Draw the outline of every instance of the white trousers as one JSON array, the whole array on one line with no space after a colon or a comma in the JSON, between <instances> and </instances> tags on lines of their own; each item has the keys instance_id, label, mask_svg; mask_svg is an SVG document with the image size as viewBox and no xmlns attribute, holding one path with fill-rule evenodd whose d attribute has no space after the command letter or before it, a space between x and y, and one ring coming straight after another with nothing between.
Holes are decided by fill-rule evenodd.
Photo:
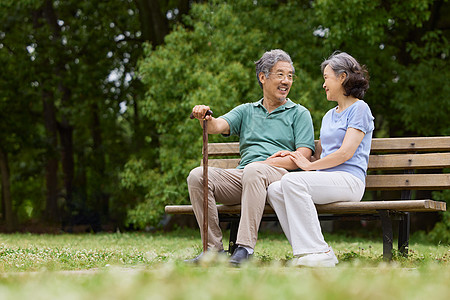
<instances>
[{"instance_id":1,"label":"white trousers","mask_svg":"<svg viewBox=\"0 0 450 300\"><path fill-rule=\"evenodd\" d=\"M347 172L336 172L311 171L307 172L294 172L284 175L281 180L271 184L268 189L268 201L275 211L279 220L281 226L293 249L293 254L298 255L324 252L328 251L329 247L322 234L316 208L314 204L325 204L334 202L347 201L357 202L361 200L364 193L365 187L364 183L357 177Z\"/></svg>"}]
</instances>

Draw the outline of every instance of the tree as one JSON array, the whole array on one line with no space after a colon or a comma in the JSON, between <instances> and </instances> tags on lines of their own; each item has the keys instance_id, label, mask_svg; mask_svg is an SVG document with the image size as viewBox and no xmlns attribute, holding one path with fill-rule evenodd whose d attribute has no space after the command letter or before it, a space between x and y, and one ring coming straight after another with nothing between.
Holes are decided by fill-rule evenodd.
<instances>
[{"instance_id":1,"label":"tree","mask_svg":"<svg viewBox=\"0 0 450 300\"><path fill-rule=\"evenodd\" d=\"M14 230L17 223L17 213L13 200L15 191L11 178L14 178L14 171L12 167L16 158L18 153L29 147L35 145L35 138L36 130L24 121L33 122L37 119L28 104L28 100L35 99L32 92L31 77L26 68L26 64L30 60L26 45L20 45L19 41L24 38L24 34L17 28L12 28L13 16L10 15L0 6L0 19L4 21L0 35L1 39L0 46L0 62L2 69L0 77L0 165L2 200L2 213L6 226L6 230L10 231ZM6 39L4 28L12 34L11 39ZM24 82L30 84L26 87L22 87Z\"/></svg>"},{"instance_id":2,"label":"tree","mask_svg":"<svg viewBox=\"0 0 450 300\"><path fill-rule=\"evenodd\" d=\"M122 182L127 188L147 191L144 202L129 212L130 221L139 227L149 223L158 224L165 203L186 203L186 178L189 171L200 162L201 148L201 131L196 122L190 121L188 117L192 106L199 103L209 103L217 117L240 103L257 100L263 95L254 75L254 63L266 49L279 48L287 41L287 47L283 46L294 58L298 57L318 46L319 37L314 37L312 25L303 23L309 16L307 10L298 10L299 14L294 18L290 17L292 9L297 9L299 4L278 5L274 0L256 4L249 2L231 1L224 3L194 5L186 21L186 27L180 25L166 37L166 43L158 48L146 47L146 56L140 65L140 73L143 83L148 87L146 100L141 107L143 115L158 124L157 132L160 137L159 159L160 168L148 168L149 161L144 157L131 160L123 174ZM291 97L307 106L313 106L307 93L312 95L317 94L319 83L311 78L304 68L310 67L308 60L302 60L297 70L302 79L292 88ZM293 24L297 25L298 31L279 30ZM300 32L310 32L301 40L292 38ZM210 140L221 140L221 137L212 136ZM310 8L307 0L300 4ZM309 92L300 96L301 89Z\"/></svg>"},{"instance_id":3,"label":"tree","mask_svg":"<svg viewBox=\"0 0 450 300\"><path fill-rule=\"evenodd\" d=\"M448 1L389 1L349 0L337 2L329 0L312 1L215 1L211 3L194 5L183 26L179 26L166 37L166 43L156 48L150 47L145 48L145 57L140 64L139 73L147 89L146 99L141 108L142 114L156 123L160 142L159 153L160 167L148 168L149 161L145 157L130 160L122 178L123 185L131 189L147 191L144 202L129 212L130 222L140 226L159 221L165 203L187 203L187 191L185 179L189 170L198 165L201 153L201 134L197 123L189 121L187 117L193 105L203 103L210 105L217 117L240 103L257 100L261 95L253 73L253 62L267 49L282 48L292 55L298 77L290 94L290 98L308 107L312 114L317 134L323 114L332 106L325 101L321 89L322 81L319 64L335 50L347 51L369 67L372 79L371 86L365 100L369 103L376 117L377 136L420 135L448 134L448 101L446 96L448 71L444 67L448 59L448 30L443 19L448 7ZM437 107L429 95L437 92L443 104L443 109ZM410 101L419 94L420 103ZM223 138L212 136L211 141L219 141ZM439 73L433 72L438 67ZM424 73L430 76L423 78Z\"/></svg>"},{"instance_id":4,"label":"tree","mask_svg":"<svg viewBox=\"0 0 450 300\"><path fill-rule=\"evenodd\" d=\"M122 224L127 215L129 224L140 226L159 223L165 203L187 202L186 176L189 170L198 164L201 154L201 137L199 125L187 118L192 106L198 103L210 103L217 117L240 103L257 100L262 94L255 78L253 62L267 49L284 48L293 58L298 78L291 91L289 98L311 109L317 135L321 118L330 105L323 96L319 63L337 49L347 51L368 66L372 77L371 86L366 98L376 117L376 136L421 135L449 134L448 107L448 22L449 2L425 0L414 1L354 0L283 1L273 0L250 1L128 0L96 1L4 0L0 2L0 62L2 66L0 77L0 139L2 170L3 215L10 225L32 219L44 219L67 224L88 223L97 228L102 223ZM213 136L211 141L222 141L223 137Z\"/></svg>"},{"instance_id":5,"label":"tree","mask_svg":"<svg viewBox=\"0 0 450 300\"><path fill-rule=\"evenodd\" d=\"M450 9L449 2L428 0L414 1L370 1L366 0L356 1L349 0L337 2L328 0L322 0L315 3L315 12L322 27L326 29L324 44L329 50L338 49L351 52L368 66L373 78L367 98L377 118L377 127L385 129L377 131L379 135L403 136L408 135L437 135L449 133L449 123L445 121L449 112L448 85L444 83L450 72L445 66L448 61L450 28L447 16ZM435 99L439 99L443 109L438 109Z\"/></svg>"},{"instance_id":6,"label":"tree","mask_svg":"<svg viewBox=\"0 0 450 300\"><path fill-rule=\"evenodd\" d=\"M136 20L126 18L135 13L135 9L129 1L118 1L96 5L88 1L50 1L3 1L1 18L2 22L0 54L3 58L7 69L12 71L7 76L12 78L3 90L5 103L11 103L21 95L27 96L18 104L23 113L16 116L24 119L27 106L33 116L42 116L41 120L32 117L24 127L37 129L37 143L29 146L39 150L43 153L47 186L47 204L42 208L37 198L34 204L36 218L44 211L49 221L60 221L62 216L68 224L78 215L91 211L101 212L103 217L108 218L109 200L106 195L109 187L113 185L114 174L109 175L107 167L115 170L115 166L106 166L107 156L114 152L127 153L121 149L128 144L119 142L124 139L124 131L120 129L117 119L120 114L121 97L131 92L115 86L127 86L126 73L120 74L113 80L109 79L113 70L124 70L124 59L129 59L138 42L124 42L125 35L132 40L138 29ZM14 132L15 121L12 115L6 115L5 133ZM21 72L14 68L20 65L28 76L19 76ZM66 209L63 215L60 200L63 195ZM96 163L93 167L84 166L90 159ZM61 186L59 179L59 170L63 170L63 180ZM116 24L132 30L129 32L115 25ZM104 135L109 136L104 143ZM104 184L99 185L100 177ZM118 155L119 161L124 157ZM109 148L112 141L115 145Z\"/></svg>"},{"instance_id":7,"label":"tree","mask_svg":"<svg viewBox=\"0 0 450 300\"><path fill-rule=\"evenodd\" d=\"M9 220L15 219L14 214L21 216L19 222L31 218L63 223L68 226L81 222L89 222L98 229L100 224L112 221L120 224L130 197L128 192L116 189L117 174L131 153L149 152L150 157L158 154L159 142L154 122L140 119L139 102L145 92L143 86L135 75L135 66L142 53L142 42L147 41L156 46L164 42L164 36L169 32L172 25L181 21L183 15L187 13L192 1L149 1L116 0L107 2L77 1L30 0L17 1L5 0L0 3L0 58L3 68L0 96L2 119L0 138L2 142L3 190L7 196L1 209L12 212L4 215ZM10 176L21 179L11 184L11 193L7 193L7 180ZM37 178L45 177L45 187L40 187ZM10 107L17 108L17 114L10 114ZM153 158L154 165L158 165L158 160ZM154 150L146 151L149 145Z\"/></svg>"}]
</instances>

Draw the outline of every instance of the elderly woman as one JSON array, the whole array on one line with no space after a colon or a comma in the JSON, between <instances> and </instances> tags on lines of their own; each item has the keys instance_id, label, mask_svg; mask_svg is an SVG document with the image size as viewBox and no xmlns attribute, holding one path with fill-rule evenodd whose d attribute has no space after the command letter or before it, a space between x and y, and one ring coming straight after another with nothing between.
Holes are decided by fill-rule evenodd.
<instances>
[{"instance_id":1,"label":"elderly woman","mask_svg":"<svg viewBox=\"0 0 450 300\"><path fill-rule=\"evenodd\" d=\"M336 52L321 64L324 81L323 85L328 101L337 101L337 106L327 112L323 118L320 133L320 139L314 156L310 159L297 152L282 151L275 153L272 157L290 157L295 164L306 172L292 172L284 175L280 181L271 184L268 189L268 200L278 216L281 226L293 249L294 259L290 262L295 266L324 267L334 267L338 261L332 249L325 241L321 231L315 204L324 204L341 201L360 201L364 193L365 185L365 180L374 125L374 118L368 105L362 99L369 86L367 70L348 54Z\"/></svg>"}]
</instances>

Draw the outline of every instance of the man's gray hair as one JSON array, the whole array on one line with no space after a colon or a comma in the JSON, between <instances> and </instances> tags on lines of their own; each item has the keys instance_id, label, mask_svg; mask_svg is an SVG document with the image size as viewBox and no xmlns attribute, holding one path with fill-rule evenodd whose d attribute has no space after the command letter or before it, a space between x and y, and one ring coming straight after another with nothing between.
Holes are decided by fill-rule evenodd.
<instances>
[{"instance_id":1,"label":"man's gray hair","mask_svg":"<svg viewBox=\"0 0 450 300\"><path fill-rule=\"evenodd\" d=\"M294 74L295 70L293 63L289 54L284 51L280 49L276 49L265 52L259 60L255 62L256 68L256 75L259 85L263 87L261 81L260 83L259 75L262 71L267 79L269 75L270 71L276 63L280 61L284 61L290 63Z\"/></svg>"}]
</instances>

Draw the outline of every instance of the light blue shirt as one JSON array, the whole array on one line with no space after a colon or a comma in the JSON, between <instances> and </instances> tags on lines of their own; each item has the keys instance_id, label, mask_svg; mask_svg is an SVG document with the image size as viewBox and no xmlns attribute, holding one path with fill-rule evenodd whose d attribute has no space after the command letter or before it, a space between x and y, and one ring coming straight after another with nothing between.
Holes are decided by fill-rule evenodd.
<instances>
[{"instance_id":1,"label":"light blue shirt","mask_svg":"<svg viewBox=\"0 0 450 300\"><path fill-rule=\"evenodd\" d=\"M328 111L323 118L320 133L320 137L322 149L321 158L325 157L339 149L343 143L344 137L348 128L354 128L360 130L366 134L353 156L345 162L337 166L327 169L319 170L328 172L339 171L344 171L352 174L360 179L365 183L365 178L367 174L367 170L373 132L374 128L374 118L368 105L363 100L358 100L353 104L342 112L338 113L335 108Z\"/></svg>"},{"instance_id":2,"label":"light blue shirt","mask_svg":"<svg viewBox=\"0 0 450 300\"><path fill-rule=\"evenodd\" d=\"M230 135L235 135L239 136L241 161L237 168L241 169L251 162L266 160L270 156L278 151L283 150L295 151L298 147L306 147L315 152L313 123L309 111L304 107L289 100L284 104L269 113L263 105L261 100L257 102L243 104L236 107L226 114L220 117L226 120L230 127Z\"/></svg>"}]
</instances>

